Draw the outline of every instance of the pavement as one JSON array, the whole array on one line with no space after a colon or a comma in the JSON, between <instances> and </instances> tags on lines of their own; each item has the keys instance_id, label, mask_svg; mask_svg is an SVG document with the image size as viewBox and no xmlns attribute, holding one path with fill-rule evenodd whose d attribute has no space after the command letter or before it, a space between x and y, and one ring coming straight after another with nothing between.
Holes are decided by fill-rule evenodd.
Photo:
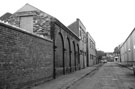
<instances>
[{"instance_id":1,"label":"pavement","mask_svg":"<svg viewBox=\"0 0 135 89\"><path fill-rule=\"evenodd\" d=\"M78 81L86 76L91 73L95 70L102 66L104 64L96 64L98 65L94 65L90 67L88 67L84 69L79 70L70 74L64 75L61 76L57 78L47 82L43 84L41 84L37 86L33 86L29 89L68 89L69 86L70 88L70 86Z\"/></svg>"},{"instance_id":2,"label":"pavement","mask_svg":"<svg viewBox=\"0 0 135 89\"><path fill-rule=\"evenodd\" d=\"M119 65L127 68L131 70L133 70L133 67L132 66L128 66L124 63L119 62L116 64L120 64Z\"/></svg>"}]
</instances>

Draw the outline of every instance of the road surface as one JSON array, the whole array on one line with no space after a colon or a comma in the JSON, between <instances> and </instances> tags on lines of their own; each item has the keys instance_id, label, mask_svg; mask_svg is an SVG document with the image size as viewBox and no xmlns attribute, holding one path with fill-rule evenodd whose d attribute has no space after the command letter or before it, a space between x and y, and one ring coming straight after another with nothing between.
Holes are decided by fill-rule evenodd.
<instances>
[{"instance_id":1,"label":"road surface","mask_svg":"<svg viewBox=\"0 0 135 89\"><path fill-rule=\"evenodd\" d=\"M91 73L82 79L78 81L71 86L66 89L135 89L135 76L134 76L132 71L126 68L122 67L121 68L118 64L114 63L110 63L112 62L108 63L105 64L97 70L92 73Z\"/></svg>"}]
</instances>

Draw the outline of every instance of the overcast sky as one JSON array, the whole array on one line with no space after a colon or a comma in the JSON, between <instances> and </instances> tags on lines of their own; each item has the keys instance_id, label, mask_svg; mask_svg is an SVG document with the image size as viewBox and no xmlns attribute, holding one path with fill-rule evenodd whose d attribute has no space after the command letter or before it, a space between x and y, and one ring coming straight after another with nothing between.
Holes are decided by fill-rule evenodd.
<instances>
[{"instance_id":1,"label":"overcast sky","mask_svg":"<svg viewBox=\"0 0 135 89\"><path fill-rule=\"evenodd\" d=\"M76 18L80 18L86 28L86 29L91 35L95 41L96 43L96 47L99 51L100 50L107 52L112 52L116 46L117 46L123 42L125 41L125 40L134 28L135 26L135 0L2 0L0 3L0 16L7 12L13 13L19 9L24 5L27 3L28 3L49 14L55 17L60 20L63 24L67 26L76 20Z\"/></svg>"}]
</instances>

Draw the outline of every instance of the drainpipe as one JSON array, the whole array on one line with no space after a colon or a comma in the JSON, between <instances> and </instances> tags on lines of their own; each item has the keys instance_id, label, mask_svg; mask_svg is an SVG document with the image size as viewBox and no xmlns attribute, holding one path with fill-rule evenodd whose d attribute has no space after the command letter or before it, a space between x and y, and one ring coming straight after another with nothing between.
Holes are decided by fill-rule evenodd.
<instances>
[{"instance_id":1,"label":"drainpipe","mask_svg":"<svg viewBox=\"0 0 135 89\"><path fill-rule=\"evenodd\" d=\"M74 64L75 68L75 72L76 70L76 50L74 53L74 59L75 59L74 61L75 63L74 62L75 66Z\"/></svg>"},{"instance_id":2,"label":"drainpipe","mask_svg":"<svg viewBox=\"0 0 135 89\"><path fill-rule=\"evenodd\" d=\"M78 57L79 63L79 71L81 69L81 65L80 56L80 51L79 49L78 55L79 59Z\"/></svg>"},{"instance_id":3,"label":"drainpipe","mask_svg":"<svg viewBox=\"0 0 135 89\"><path fill-rule=\"evenodd\" d=\"M63 50L63 74L65 74L65 60L64 55L65 57L65 52L67 51L64 47Z\"/></svg>"},{"instance_id":4,"label":"drainpipe","mask_svg":"<svg viewBox=\"0 0 135 89\"><path fill-rule=\"evenodd\" d=\"M56 74L55 63L55 52L57 47L55 45L55 39L53 42L53 78L55 79L56 78Z\"/></svg>"},{"instance_id":5,"label":"drainpipe","mask_svg":"<svg viewBox=\"0 0 135 89\"><path fill-rule=\"evenodd\" d=\"M70 72L72 72L72 63L71 65L72 61L71 63L71 57L72 51L70 49Z\"/></svg>"}]
</instances>

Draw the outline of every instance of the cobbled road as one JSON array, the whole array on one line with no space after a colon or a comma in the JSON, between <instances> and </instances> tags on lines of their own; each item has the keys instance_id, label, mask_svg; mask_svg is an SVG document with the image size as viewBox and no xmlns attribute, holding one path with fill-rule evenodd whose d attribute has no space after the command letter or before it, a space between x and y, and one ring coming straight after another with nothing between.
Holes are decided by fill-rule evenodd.
<instances>
[{"instance_id":1,"label":"cobbled road","mask_svg":"<svg viewBox=\"0 0 135 89\"><path fill-rule=\"evenodd\" d=\"M101 67L97 70L96 70L88 75L82 79L78 81L74 84L71 86L67 88L69 89L135 89L135 76L134 76L132 71L127 68L122 67L117 64L118 63L108 62L110 63L106 63Z\"/></svg>"}]
</instances>

